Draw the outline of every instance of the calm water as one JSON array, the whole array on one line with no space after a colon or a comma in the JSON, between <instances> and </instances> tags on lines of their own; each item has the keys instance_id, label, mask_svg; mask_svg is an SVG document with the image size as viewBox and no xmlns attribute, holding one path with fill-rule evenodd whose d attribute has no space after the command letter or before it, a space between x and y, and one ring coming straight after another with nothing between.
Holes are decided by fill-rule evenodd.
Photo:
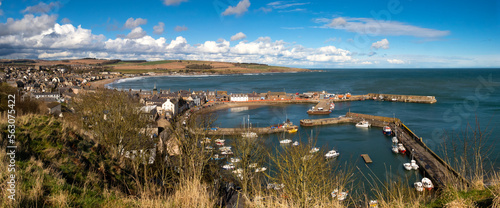
<instances>
[{"instance_id":1,"label":"calm water","mask_svg":"<svg viewBox=\"0 0 500 208\"><path fill-rule=\"evenodd\" d=\"M378 93L435 96L438 102L434 104L427 104L363 101L338 103L330 116L310 116L305 113L312 105L297 105L267 106L247 109L227 109L219 112L217 124L221 127L236 127L242 124L243 117L249 115L253 126L265 126L282 122L287 118L298 125L300 119L311 118L334 117L345 115L346 111L399 118L418 135L423 138L424 142L437 153L441 147L442 136L460 133L469 123L475 125L476 115L481 125L490 135L488 145L492 147L489 163L499 170L500 166L499 154L500 150L499 136L500 90L500 69L332 69L321 72L217 76L181 77L153 77L124 80L110 85L110 87L121 89L136 89L151 90L156 82L158 89L183 90L226 90L230 93L284 91L289 93L325 90L332 93L342 93L349 92L354 94ZM366 171L368 167L383 181L388 173L404 176L413 181L422 176L403 170L402 163L409 161L409 158L394 154L390 151L391 143L390 138L383 136L380 128L362 129L347 125L324 126L317 128L300 128L299 133L289 137L301 138L305 141L313 129L314 135L318 138L317 147L334 148L341 153L341 161L358 166L361 170ZM359 155L367 152L374 162L366 166ZM270 137L268 143L279 146L278 140L274 137Z\"/></svg>"}]
</instances>

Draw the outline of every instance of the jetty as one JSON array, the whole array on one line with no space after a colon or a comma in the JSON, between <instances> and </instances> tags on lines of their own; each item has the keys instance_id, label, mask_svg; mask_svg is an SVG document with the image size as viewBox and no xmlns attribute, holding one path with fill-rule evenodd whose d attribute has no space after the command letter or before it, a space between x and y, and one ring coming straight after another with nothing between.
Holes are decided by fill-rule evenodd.
<instances>
[{"instance_id":1,"label":"jetty","mask_svg":"<svg viewBox=\"0 0 500 208\"><path fill-rule=\"evenodd\" d=\"M299 127L295 125L286 125L288 126L278 127L259 127L245 128L247 129L241 128L216 128L208 130L204 130L207 135L220 135L218 136L227 135L240 136L244 133L249 132L253 132L259 135L275 134L276 133L288 132L289 130L296 129ZM199 132L203 132L204 131L200 129L196 130Z\"/></svg>"},{"instance_id":2,"label":"jetty","mask_svg":"<svg viewBox=\"0 0 500 208\"><path fill-rule=\"evenodd\" d=\"M436 187L441 188L446 187L446 179L453 178L460 180L469 185L467 181L445 161L435 153L423 142L422 138L419 137L413 132L403 123L399 119L395 118L386 117L363 114L348 112L345 117L318 119L307 119L301 120L301 126L315 126L337 124L348 123L352 123L354 124L362 120L368 121L374 127L379 127L390 126L396 134L397 139L402 143L407 150L408 155L413 157L421 168L420 169L426 177L431 179ZM368 162L368 155L365 156L361 155L367 164ZM389 146L387 151L390 151Z\"/></svg>"},{"instance_id":3,"label":"jetty","mask_svg":"<svg viewBox=\"0 0 500 208\"><path fill-rule=\"evenodd\" d=\"M327 115L331 113L330 106L331 103L330 100L320 100L318 104L310 110L307 111L308 114L315 115Z\"/></svg>"}]
</instances>

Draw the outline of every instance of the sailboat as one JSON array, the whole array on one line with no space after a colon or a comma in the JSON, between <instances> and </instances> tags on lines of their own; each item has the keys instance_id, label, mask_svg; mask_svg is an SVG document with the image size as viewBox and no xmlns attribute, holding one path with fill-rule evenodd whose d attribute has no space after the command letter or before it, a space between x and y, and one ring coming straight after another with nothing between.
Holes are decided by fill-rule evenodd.
<instances>
[{"instance_id":1,"label":"sailboat","mask_svg":"<svg viewBox=\"0 0 500 208\"><path fill-rule=\"evenodd\" d=\"M253 132L250 131L250 127L249 114L248 116L248 127L247 131L246 131L242 133L242 137L247 138L254 138L258 137L257 133ZM246 128L245 123L245 121L243 117L243 122L244 128Z\"/></svg>"}]
</instances>

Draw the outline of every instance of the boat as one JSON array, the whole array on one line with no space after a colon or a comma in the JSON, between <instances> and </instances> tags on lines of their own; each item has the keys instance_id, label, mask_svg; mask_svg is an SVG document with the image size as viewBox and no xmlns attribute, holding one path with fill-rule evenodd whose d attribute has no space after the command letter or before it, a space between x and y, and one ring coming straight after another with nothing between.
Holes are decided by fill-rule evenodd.
<instances>
[{"instance_id":1,"label":"boat","mask_svg":"<svg viewBox=\"0 0 500 208\"><path fill-rule=\"evenodd\" d=\"M389 136L392 135L392 131L390 127L388 126L384 126L383 128L383 132L384 134Z\"/></svg>"},{"instance_id":2,"label":"boat","mask_svg":"<svg viewBox=\"0 0 500 208\"><path fill-rule=\"evenodd\" d=\"M399 142L397 138L398 137L393 137L392 140L393 143L398 143Z\"/></svg>"},{"instance_id":3,"label":"boat","mask_svg":"<svg viewBox=\"0 0 500 208\"><path fill-rule=\"evenodd\" d=\"M211 139L207 137L205 138L201 141L199 142L202 144L209 144L211 141Z\"/></svg>"},{"instance_id":4,"label":"boat","mask_svg":"<svg viewBox=\"0 0 500 208\"><path fill-rule=\"evenodd\" d=\"M339 153L335 150L330 150L329 152L325 154L325 156L327 159L332 158L339 156Z\"/></svg>"},{"instance_id":5,"label":"boat","mask_svg":"<svg viewBox=\"0 0 500 208\"><path fill-rule=\"evenodd\" d=\"M231 151L231 148L233 147L229 146L223 146L218 149L222 152L225 151Z\"/></svg>"},{"instance_id":6,"label":"boat","mask_svg":"<svg viewBox=\"0 0 500 208\"><path fill-rule=\"evenodd\" d=\"M232 163L236 163L241 161L241 159L239 158L231 158L230 161Z\"/></svg>"},{"instance_id":7,"label":"boat","mask_svg":"<svg viewBox=\"0 0 500 208\"><path fill-rule=\"evenodd\" d=\"M250 163L248 167L251 168L256 168L257 167L257 163L251 163L251 165Z\"/></svg>"},{"instance_id":8,"label":"boat","mask_svg":"<svg viewBox=\"0 0 500 208\"><path fill-rule=\"evenodd\" d=\"M412 159L411 162L411 167L413 170L417 170L419 167L415 160Z\"/></svg>"},{"instance_id":9,"label":"boat","mask_svg":"<svg viewBox=\"0 0 500 208\"><path fill-rule=\"evenodd\" d=\"M296 146L300 145L299 144L299 143L300 142L296 141L291 145Z\"/></svg>"},{"instance_id":10,"label":"boat","mask_svg":"<svg viewBox=\"0 0 500 208\"><path fill-rule=\"evenodd\" d=\"M392 147L392 151L395 153L399 153L399 150L397 145L393 145Z\"/></svg>"},{"instance_id":11,"label":"boat","mask_svg":"<svg viewBox=\"0 0 500 208\"><path fill-rule=\"evenodd\" d=\"M208 150L212 150L215 149L211 146L206 146L205 149Z\"/></svg>"},{"instance_id":12,"label":"boat","mask_svg":"<svg viewBox=\"0 0 500 208\"><path fill-rule=\"evenodd\" d=\"M223 139L216 139L215 141L216 145L221 146L223 146L225 142L225 140Z\"/></svg>"},{"instance_id":13,"label":"boat","mask_svg":"<svg viewBox=\"0 0 500 208\"><path fill-rule=\"evenodd\" d=\"M222 150L221 155L231 155L234 153L230 150L228 151L223 151Z\"/></svg>"},{"instance_id":14,"label":"boat","mask_svg":"<svg viewBox=\"0 0 500 208\"><path fill-rule=\"evenodd\" d=\"M335 106L334 102L333 104L332 102L330 105L330 111L333 110L334 110Z\"/></svg>"},{"instance_id":15,"label":"boat","mask_svg":"<svg viewBox=\"0 0 500 208\"><path fill-rule=\"evenodd\" d=\"M283 139L285 140L280 140L280 144L288 144L292 142L292 140L288 139Z\"/></svg>"},{"instance_id":16,"label":"boat","mask_svg":"<svg viewBox=\"0 0 500 208\"><path fill-rule=\"evenodd\" d=\"M376 200L370 200L369 203L369 207L372 208L378 208L378 201Z\"/></svg>"},{"instance_id":17,"label":"boat","mask_svg":"<svg viewBox=\"0 0 500 208\"><path fill-rule=\"evenodd\" d=\"M398 145L398 149L400 153L404 154L406 152L406 148L404 147L402 143L399 143Z\"/></svg>"},{"instance_id":18,"label":"boat","mask_svg":"<svg viewBox=\"0 0 500 208\"><path fill-rule=\"evenodd\" d=\"M311 153L315 153L319 151L319 148L315 147L311 149L310 152Z\"/></svg>"},{"instance_id":19,"label":"boat","mask_svg":"<svg viewBox=\"0 0 500 208\"><path fill-rule=\"evenodd\" d=\"M220 157L219 154L214 154L211 159L216 160L220 160L226 158L224 157Z\"/></svg>"},{"instance_id":20,"label":"boat","mask_svg":"<svg viewBox=\"0 0 500 208\"><path fill-rule=\"evenodd\" d=\"M432 182L429 178L425 177L422 180L422 184L423 188L428 189L426 190L430 190L434 188L434 186Z\"/></svg>"},{"instance_id":21,"label":"boat","mask_svg":"<svg viewBox=\"0 0 500 208\"><path fill-rule=\"evenodd\" d=\"M312 156L314 155L306 155L302 157L302 160L308 160L314 157Z\"/></svg>"},{"instance_id":22,"label":"boat","mask_svg":"<svg viewBox=\"0 0 500 208\"><path fill-rule=\"evenodd\" d=\"M257 133L253 132L249 132L251 131L242 133L242 137L247 138L256 138L258 137Z\"/></svg>"},{"instance_id":23,"label":"boat","mask_svg":"<svg viewBox=\"0 0 500 208\"><path fill-rule=\"evenodd\" d=\"M406 170L412 170L412 168L411 163L404 163L403 165Z\"/></svg>"},{"instance_id":24,"label":"boat","mask_svg":"<svg viewBox=\"0 0 500 208\"><path fill-rule=\"evenodd\" d=\"M332 198L336 198L340 201L341 201L345 200L348 195L348 192L339 192L338 189L333 189L335 190L331 192L331 194Z\"/></svg>"},{"instance_id":25,"label":"boat","mask_svg":"<svg viewBox=\"0 0 500 208\"><path fill-rule=\"evenodd\" d=\"M415 181L414 186L416 190L417 191L422 192L424 190L422 182L416 182Z\"/></svg>"},{"instance_id":26,"label":"boat","mask_svg":"<svg viewBox=\"0 0 500 208\"><path fill-rule=\"evenodd\" d=\"M356 127L360 127L367 128L371 126L371 124L367 121L363 120L359 122L356 124Z\"/></svg>"},{"instance_id":27,"label":"boat","mask_svg":"<svg viewBox=\"0 0 500 208\"><path fill-rule=\"evenodd\" d=\"M267 170L267 168L266 167L262 167L260 168L256 168L255 172L263 172Z\"/></svg>"},{"instance_id":28,"label":"boat","mask_svg":"<svg viewBox=\"0 0 500 208\"><path fill-rule=\"evenodd\" d=\"M288 129L287 132L290 133L295 133L299 130L296 128L291 128L293 129Z\"/></svg>"},{"instance_id":29,"label":"boat","mask_svg":"<svg viewBox=\"0 0 500 208\"><path fill-rule=\"evenodd\" d=\"M226 170L234 169L235 166L232 164L227 164L221 167Z\"/></svg>"},{"instance_id":30,"label":"boat","mask_svg":"<svg viewBox=\"0 0 500 208\"><path fill-rule=\"evenodd\" d=\"M238 168L238 169L231 171L235 174L239 174L243 173L243 169L242 168Z\"/></svg>"}]
</instances>

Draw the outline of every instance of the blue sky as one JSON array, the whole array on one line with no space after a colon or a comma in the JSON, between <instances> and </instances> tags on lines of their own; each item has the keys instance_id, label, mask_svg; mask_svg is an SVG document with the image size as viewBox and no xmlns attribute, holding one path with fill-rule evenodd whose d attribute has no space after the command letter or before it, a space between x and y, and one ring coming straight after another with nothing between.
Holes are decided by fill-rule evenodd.
<instances>
[{"instance_id":1,"label":"blue sky","mask_svg":"<svg viewBox=\"0 0 500 208\"><path fill-rule=\"evenodd\" d=\"M500 67L500 59L500 1L486 0L479 3L471 1L384 0L356 1L335 0L323 1L191 0L153 0L141 2L135 1L69 1L0 0L0 58L66 59L83 57L156 60L169 59L192 59L239 62L254 62L278 65L314 68L346 67L350 68L383 67L405 68L454 67Z\"/></svg>"}]
</instances>

